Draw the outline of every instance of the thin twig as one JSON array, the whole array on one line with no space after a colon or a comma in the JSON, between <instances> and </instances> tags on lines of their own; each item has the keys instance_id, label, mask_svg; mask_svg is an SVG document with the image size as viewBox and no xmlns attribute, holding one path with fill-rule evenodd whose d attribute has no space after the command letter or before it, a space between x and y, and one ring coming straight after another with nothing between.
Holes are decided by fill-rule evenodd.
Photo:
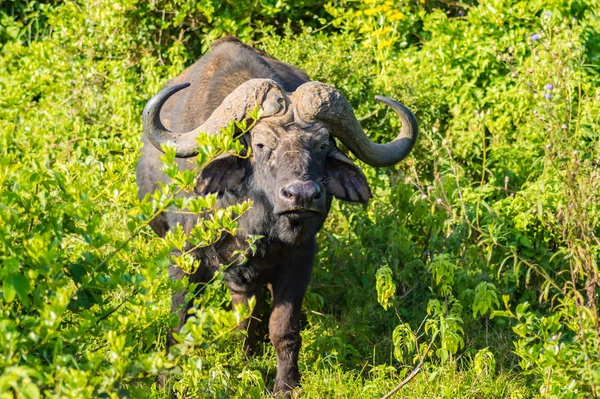
<instances>
[{"instance_id":1,"label":"thin twig","mask_svg":"<svg viewBox=\"0 0 600 399\"><path fill-rule=\"evenodd\" d=\"M420 372L423 365L425 361L426 356L434 342L437 335L436 333L432 338L432 339L422 357L421 358L419 363L408 376L397 385L380 399L387 399L391 397L403 387L407 384Z\"/></svg>"},{"instance_id":2,"label":"thin twig","mask_svg":"<svg viewBox=\"0 0 600 399\"><path fill-rule=\"evenodd\" d=\"M99 323L101 321L107 318L118 310L136 295L141 291L139 289L135 289L130 295L121 301L117 306L110 310L105 313L98 318L94 324L95 325Z\"/></svg>"},{"instance_id":3,"label":"thin twig","mask_svg":"<svg viewBox=\"0 0 600 399\"><path fill-rule=\"evenodd\" d=\"M380 399L388 399L404 386L407 384L419 373L424 362L424 357L417 366L408 376L389 392Z\"/></svg>"}]
</instances>

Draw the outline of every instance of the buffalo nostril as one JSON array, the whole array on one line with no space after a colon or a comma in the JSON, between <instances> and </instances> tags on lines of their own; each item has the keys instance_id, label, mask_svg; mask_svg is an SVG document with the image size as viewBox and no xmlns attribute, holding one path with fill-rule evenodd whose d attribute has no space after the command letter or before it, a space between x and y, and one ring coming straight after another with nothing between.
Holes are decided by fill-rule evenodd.
<instances>
[{"instance_id":1,"label":"buffalo nostril","mask_svg":"<svg viewBox=\"0 0 600 399\"><path fill-rule=\"evenodd\" d=\"M312 201L320 199L322 195L320 186L314 182L310 181L296 181L281 189L281 197L287 201L291 201L297 204L309 205Z\"/></svg>"},{"instance_id":2,"label":"buffalo nostril","mask_svg":"<svg viewBox=\"0 0 600 399\"><path fill-rule=\"evenodd\" d=\"M321 197L321 189L319 185L317 184L315 184L315 191L316 191L313 196L313 199L316 200L320 199Z\"/></svg>"},{"instance_id":3,"label":"buffalo nostril","mask_svg":"<svg viewBox=\"0 0 600 399\"><path fill-rule=\"evenodd\" d=\"M294 190L289 190L285 188L281 189L281 195L285 198L290 199L294 196L292 192Z\"/></svg>"}]
</instances>

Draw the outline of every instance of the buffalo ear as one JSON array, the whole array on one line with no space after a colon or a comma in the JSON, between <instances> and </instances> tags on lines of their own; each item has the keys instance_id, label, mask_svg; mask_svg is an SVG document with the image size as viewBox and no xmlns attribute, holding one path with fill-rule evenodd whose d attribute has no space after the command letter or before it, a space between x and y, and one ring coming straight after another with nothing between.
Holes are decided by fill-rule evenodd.
<instances>
[{"instance_id":1,"label":"buffalo ear","mask_svg":"<svg viewBox=\"0 0 600 399\"><path fill-rule=\"evenodd\" d=\"M326 185L328 192L332 194L339 199L346 201L366 203L372 196L370 188L366 179L361 169L357 166L337 148L333 148L327 156L326 165Z\"/></svg>"},{"instance_id":2,"label":"buffalo ear","mask_svg":"<svg viewBox=\"0 0 600 399\"><path fill-rule=\"evenodd\" d=\"M215 158L215 159L203 168L196 184L195 190L196 194L203 195L214 193L222 194L227 190L231 190L240 185L242 182L246 172L245 159L243 159L231 154L223 154Z\"/></svg>"}]
</instances>

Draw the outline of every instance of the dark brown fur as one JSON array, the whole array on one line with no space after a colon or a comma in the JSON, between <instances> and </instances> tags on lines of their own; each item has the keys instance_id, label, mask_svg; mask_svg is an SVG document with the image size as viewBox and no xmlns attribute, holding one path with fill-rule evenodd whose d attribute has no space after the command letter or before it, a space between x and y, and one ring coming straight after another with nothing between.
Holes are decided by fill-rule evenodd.
<instances>
[{"instance_id":1,"label":"dark brown fur","mask_svg":"<svg viewBox=\"0 0 600 399\"><path fill-rule=\"evenodd\" d=\"M344 200L366 202L370 196L368 185L361 171L339 150L321 123L305 124L287 123L283 126L267 118L258 122L251 132L243 138L245 144L252 148L252 156L247 160L224 154L201 170L195 193L184 195L203 195L214 192L220 194L216 207L224 207L250 199L253 203L252 208L238 220L243 231L235 236L224 235L215 245L193 252L202 264L197 273L188 276L190 282L199 283L207 282L221 265L231 263L234 251L247 248L246 239L249 234L263 235L256 252L245 264L231 266L224 273L234 303L245 303L254 295L259 301L262 287L268 284L273 296L273 306L269 323L269 334L277 354L277 371L274 392L287 392L299 383L298 357L300 346L300 313L302 301L309 280L316 251L315 236L327 216L334 196ZM168 128L177 131L188 131L202 124L235 88L249 79L267 78L275 81L289 93L310 79L299 69L276 60L242 43L237 38L224 38L214 43L210 52L168 84L191 82L189 88L174 95L164 106L162 116ZM161 171L160 152L144 138L144 145L137 171L140 198L156 190L159 182L167 183L168 179ZM173 212L166 212L152 222L153 229L162 237L170 229L180 224L188 231L196 224L197 217ZM173 294L172 310L179 315L181 322L178 331L185 322L190 304L184 303L185 291ZM240 328L248 328L247 345L249 349L255 341L253 322L245 321ZM194 159L177 159L180 168L195 169ZM185 274L173 265L170 269L170 278L181 279ZM169 333L168 345L175 343Z\"/></svg>"}]
</instances>

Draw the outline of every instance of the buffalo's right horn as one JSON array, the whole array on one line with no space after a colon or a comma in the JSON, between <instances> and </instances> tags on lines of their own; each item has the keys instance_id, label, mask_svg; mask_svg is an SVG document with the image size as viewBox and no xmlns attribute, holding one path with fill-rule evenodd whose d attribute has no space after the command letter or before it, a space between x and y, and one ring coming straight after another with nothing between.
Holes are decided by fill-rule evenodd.
<instances>
[{"instance_id":1,"label":"buffalo's right horn","mask_svg":"<svg viewBox=\"0 0 600 399\"><path fill-rule=\"evenodd\" d=\"M414 146L418 133L418 123L412 112L402 104L386 97L376 96L375 99L391 107L398 115L402 123L402 127L398 135L392 142L385 144L376 144L368 138L354 114L353 109L339 90L329 85L318 82L307 82L299 87L293 95L297 105L296 108L303 120L319 120L327 124L331 135L338 138L351 152L364 162L372 166L389 166L398 163L408 155Z\"/></svg>"},{"instance_id":2,"label":"buffalo's right horn","mask_svg":"<svg viewBox=\"0 0 600 399\"><path fill-rule=\"evenodd\" d=\"M197 145L197 138L200 133L217 133L234 121L241 121L248 118L248 114L258 103L262 108L262 117L285 113L288 105L288 100L282 89L275 81L268 79L252 79L237 87L233 92L229 94L202 125L189 132L179 133L169 131L162 123L160 117L161 108L171 96L190 85L189 83L180 84L165 88L148 101L144 109L142 118L144 133L155 147L162 151L161 145L169 143L175 146L176 157L181 158L191 157L198 154Z\"/></svg>"}]
</instances>

